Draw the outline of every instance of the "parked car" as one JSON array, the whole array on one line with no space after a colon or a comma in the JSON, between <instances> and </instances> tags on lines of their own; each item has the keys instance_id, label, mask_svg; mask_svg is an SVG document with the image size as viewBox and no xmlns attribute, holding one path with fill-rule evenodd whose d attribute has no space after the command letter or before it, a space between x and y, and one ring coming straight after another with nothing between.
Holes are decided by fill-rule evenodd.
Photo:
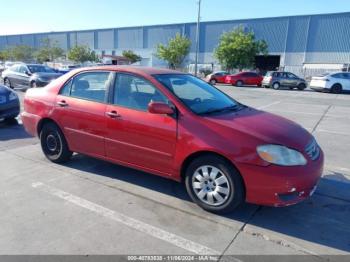
<instances>
[{"instance_id":1,"label":"parked car","mask_svg":"<svg viewBox=\"0 0 350 262\"><path fill-rule=\"evenodd\" d=\"M57 70L58 73L65 74L77 68L82 67L79 65L66 65L59 67Z\"/></svg>"},{"instance_id":2,"label":"parked car","mask_svg":"<svg viewBox=\"0 0 350 262\"><path fill-rule=\"evenodd\" d=\"M0 85L0 119L4 119L7 120L15 118L19 115L20 109L20 104L19 99L15 91L14 91L7 87L3 85Z\"/></svg>"},{"instance_id":3,"label":"parked car","mask_svg":"<svg viewBox=\"0 0 350 262\"><path fill-rule=\"evenodd\" d=\"M348 72L339 72L335 73L325 74L320 76L312 77L310 84L310 88L317 91L326 91L338 94L342 92L343 91L350 91L350 73Z\"/></svg>"},{"instance_id":4,"label":"parked car","mask_svg":"<svg viewBox=\"0 0 350 262\"><path fill-rule=\"evenodd\" d=\"M33 64L26 64L20 63L22 64L16 64L6 70L2 72L2 76L4 83L7 87L14 88L18 87L19 88L23 88L27 89L29 87L42 87L48 84L48 83L62 75L62 74L56 72L51 68L43 65Z\"/></svg>"},{"instance_id":5,"label":"parked car","mask_svg":"<svg viewBox=\"0 0 350 262\"><path fill-rule=\"evenodd\" d=\"M126 66L105 66L79 69L66 74L42 89L29 89L25 95L22 119L25 128L31 135L40 137L43 152L50 161L57 163L68 161L74 151L148 172L178 181L184 181L188 192L193 201L206 210L219 213L229 212L245 201L261 205L285 206L297 203L312 195L323 170L324 156L314 137L305 129L293 122L276 115L251 108L241 104L209 84L191 75L171 70Z\"/></svg>"},{"instance_id":6,"label":"parked car","mask_svg":"<svg viewBox=\"0 0 350 262\"><path fill-rule=\"evenodd\" d=\"M253 85L260 86L263 78L262 76L254 72L242 72L235 74L226 76L225 81L226 84L231 84L235 86Z\"/></svg>"},{"instance_id":7,"label":"parked car","mask_svg":"<svg viewBox=\"0 0 350 262\"><path fill-rule=\"evenodd\" d=\"M211 84L214 85L218 83L225 83L225 79L228 74L229 76L229 73L224 71L219 71L208 75L206 78L206 81Z\"/></svg>"},{"instance_id":8,"label":"parked car","mask_svg":"<svg viewBox=\"0 0 350 262\"><path fill-rule=\"evenodd\" d=\"M267 72L262 82L262 86L268 88L272 87L274 89L279 89L282 87L286 87L290 89L292 89L296 88L300 90L304 90L307 86L305 79L299 77L294 74L289 72L271 71Z\"/></svg>"}]
</instances>

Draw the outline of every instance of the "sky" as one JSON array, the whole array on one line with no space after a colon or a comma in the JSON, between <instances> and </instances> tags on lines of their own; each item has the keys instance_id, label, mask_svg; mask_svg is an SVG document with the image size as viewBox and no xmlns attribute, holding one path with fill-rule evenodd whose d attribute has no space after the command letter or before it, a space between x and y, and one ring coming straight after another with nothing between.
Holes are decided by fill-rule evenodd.
<instances>
[{"instance_id":1,"label":"sky","mask_svg":"<svg viewBox=\"0 0 350 262\"><path fill-rule=\"evenodd\" d=\"M196 22L198 0L3 0L1 5L0 26L0 35L43 32L64 31L121 27L190 22ZM202 0L201 21L229 20L251 18L284 16L310 14L346 12L350 12L350 0L344 0L221 0Z\"/></svg>"}]
</instances>

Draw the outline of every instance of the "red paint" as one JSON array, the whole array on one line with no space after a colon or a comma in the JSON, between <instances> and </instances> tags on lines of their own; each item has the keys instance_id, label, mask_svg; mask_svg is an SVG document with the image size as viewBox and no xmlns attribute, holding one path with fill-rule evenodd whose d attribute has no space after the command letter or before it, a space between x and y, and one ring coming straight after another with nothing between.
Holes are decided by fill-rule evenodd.
<instances>
[{"instance_id":1,"label":"red paint","mask_svg":"<svg viewBox=\"0 0 350 262\"><path fill-rule=\"evenodd\" d=\"M262 82L263 78L262 76L257 74L253 72L240 72L240 73L233 75L229 75L225 77L225 83L228 84L237 85L237 84L239 81L243 83L243 85L252 85L261 86L261 82Z\"/></svg>"},{"instance_id":2,"label":"red paint","mask_svg":"<svg viewBox=\"0 0 350 262\"><path fill-rule=\"evenodd\" d=\"M169 91L152 77L152 74L173 73L175 71L148 68L124 67L110 66L75 70L53 82L43 89L29 89L25 97L22 118L26 130L33 135L38 135L38 126L42 119L50 119L58 124L66 137L69 147L73 151L132 167L176 180L181 181L181 168L186 159L193 154L201 152L211 152L219 154L227 159L235 166L242 176L246 189L246 200L251 203L279 206L293 204L307 198L322 174L324 158L322 150L320 156L316 161L312 161L305 153L305 147L313 139L312 135L300 126L289 120L261 111L249 108L236 112L207 117L196 115L188 109ZM157 103L150 104L150 108L153 113L134 110L119 106L94 102L58 95L59 90L67 80L79 72L97 70L117 72L127 72L144 78L153 83L171 101L178 111L178 116L159 113L171 113L168 106ZM270 164L262 160L256 153L256 147L263 144L280 144L302 152L308 162L306 166L284 167ZM294 187L301 195L291 202L282 201L276 194L282 194L290 192ZM57 102L65 102L68 106L60 106Z\"/></svg>"}]
</instances>

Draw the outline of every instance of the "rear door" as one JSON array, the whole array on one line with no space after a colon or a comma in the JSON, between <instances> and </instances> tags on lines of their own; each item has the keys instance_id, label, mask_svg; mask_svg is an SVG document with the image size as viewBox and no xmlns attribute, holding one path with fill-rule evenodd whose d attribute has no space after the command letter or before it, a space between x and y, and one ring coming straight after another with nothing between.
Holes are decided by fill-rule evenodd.
<instances>
[{"instance_id":1,"label":"rear door","mask_svg":"<svg viewBox=\"0 0 350 262\"><path fill-rule=\"evenodd\" d=\"M29 87L29 78L30 78L29 74L30 72L27 66L23 65L21 65L17 74L17 84L22 87L26 87L25 88Z\"/></svg>"},{"instance_id":2,"label":"rear door","mask_svg":"<svg viewBox=\"0 0 350 262\"><path fill-rule=\"evenodd\" d=\"M134 166L154 170L166 175L173 169L173 164L177 135L177 120L175 116L152 114L148 112L148 104L152 101L168 103L168 99L151 83L147 80L137 75L122 73L118 73L110 100L111 104L107 106L106 113L109 116L107 122L106 147L106 153L107 157L115 161L133 165Z\"/></svg>"},{"instance_id":3,"label":"rear door","mask_svg":"<svg viewBox=\"0 0 350 262\"><path fill-rule=\"evenodd\" d=\"M114 75L113 73L104 71L91 71L78 74L65 84L56 98L56 105L54 113L54 119L58 122L64 133L71 150L77 152L83 153L98 157L105 156L104 141L106 133L106 118L105 113L106 111L107 91Z\"/></svg>"}]
</instances>

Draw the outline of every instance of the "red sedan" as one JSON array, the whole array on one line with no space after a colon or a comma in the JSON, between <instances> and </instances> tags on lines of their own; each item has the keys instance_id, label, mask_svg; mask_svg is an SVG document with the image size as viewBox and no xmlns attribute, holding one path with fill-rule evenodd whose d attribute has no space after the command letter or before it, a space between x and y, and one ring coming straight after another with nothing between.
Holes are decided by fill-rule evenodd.
<instances>
[{"instance_id":1,"label":"red sedan","mask_svg":"<svg viewBox=\"0 0 350 262\"><path fill-rule=\"evenodd\" d=\"M61 163L69 160L74 152L80 153L138 169L178 181L184 181L191 199L206 210L219 213L229 212L245 201L257 204L277 206L286 206L300 202L312 194L322 173L324 158L323 153L312 135L297 124L278 116L242 105L214 87L191 75L169 70L137 67L111 66L79 69L66 74L42 89L31 89L27 91L24 102L23 122L27 132L40 138L43 152L48 159L56 163Z\"/></svg>"},{"instance_id":2,"label":"red sedan","mask_svg":"<svg viewBox=\"0 0 350 262\"><path fill-rule=\"evenodd\" d=\"M239 73L234 75L230 75L226 76L225 81L226 84L231 84L236 86L253 85L257 86L261 86L261 85L263 78L263 77L253 72L241 72Z\"/></svg>"}]
</instances>

